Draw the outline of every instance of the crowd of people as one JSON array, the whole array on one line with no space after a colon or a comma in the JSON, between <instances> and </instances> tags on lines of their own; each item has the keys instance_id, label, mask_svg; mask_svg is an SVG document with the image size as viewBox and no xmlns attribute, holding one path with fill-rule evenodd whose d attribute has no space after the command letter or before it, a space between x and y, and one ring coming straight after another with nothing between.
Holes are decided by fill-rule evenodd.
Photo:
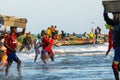
<instances>
[{"instance_id":1,"label":"crowd of people","mask_svg":"<svg viewBox=\"0 0 120 80\"><path fill-rule=\"evenodd\" d=\"M33 47L35 52L34 62L36 62L39 54L40 55L42 56L40 57L44 64L47 64L47 60L50 58L52 62L54 62L54 58L55 54L52 48L54 46L60 46L56 44L56 40L59 39L64 40L67 35L67 38L71 39L71 36L68 32L66 36L66 34L62 29L61 34L60 36L58 33L57 26L53 26L52 24L52 26L47 28L46 30L42 30L41 33L37 34L32 41L32 38L30 36L30 32L28 33L26 33L25 38L23 38L22 44L18 52L21 52L25 47L28 51L31 50ZM4 65L6 67L5 72L6 77L8 75L8 71L14 60L17 64L17 68L19 76L21 73L21 62L20 58L16 55L17 50L17 38L20 36L25 34L25 27L21 32L17 32L17 27L11 26L10 29L10 33L8 34L2 33L0 37L0 65ZM116 80L119 80L119 73L120 67L119 69L120 59L120 39L120 27L120 18L118 13L113 13L113 19L111 19L109 18L106 10L104 10L104 19L109 26L110 26L109 33L109 42L108 51L106 52L106 56L107 56L111 49L112 47L115 51L115 53L112 65L112 67L115 77ZM86 38L92 38L96 40L96 42L99 36L97 35L101 34L101 30L100 27L98 27L94 30L96 31L91 30L90 34L87 34L86 32L82 35ZM73 36L76 36L75 32L74 34L73 32Z\"/></svg>"},{"instance_id":2,"label":"crowd of people","mask_svg":"<svg viewBox=\"0 0 120 80\"><path fill-rule=\"evenodd\" d=\"M97 26L97 27L94 31L93 27L90 33L91 34L87 34L86 32L82 35L87 38L93 37L91 38L96 38L97 39L99 35L100 33L101 35L101 28Z\"/></svg>"},{"instance_id":3,"label":"crowd of people","mask_svg":"<svg viewBox=\"0 0 120 80\"><path fill-rule=\"evenodd\" d=\"M21 44L22 44L20 48L18 49L20 50L17 50L17 46L18 40L16 39L20 36L25 34L25 28L22 28L24 29L20 32L17 32L17 27L11 26L10 28L10 32L11 33L7 34L2 33L0 37L0 65L2 65L6 67L5 70L5 74L7 77L9 69L13 62L14 60L17 64L17 68L19 76L21 73L21 61L19 57L17 56L16 52L22 52L22 51L25 47L28 51L32 49L33 48L34 48L35 54L34 62L36 62L37 58L40 53L41 57L41 61L42 60L44 64L48 64L47 63L46 59L47 60L50 58L53 63L54 61L54 52L52 48L54 44L56 46L59 46L55 44L56 39L55 35L57 34L57 30L55 30L56 27L51 26L51 30L53 28L53 32L51 31L51 33L47 33L50 32L50 31L48 31L49 27L47 30L42 30L40 34L37 34L37 36L35 36L33 40L30 36L30 32L28 33L26 33L25 37L23 39Z\"/></svg>"},{"instance_id":4,"label":"crowd of people","mask_svg":"<svg viewBox=\"0 0 120 80\"><path fill-rule=\"evenodd\" d=\"M93 39L94 41L94 43L98 43L98 41L101 37L101 28L97 26L97 28L95 30L92 28L90 33L89 34L86 32L83 33L83 38L89 39Z\"/></svg>"},{"instance_id":5,"label":"crowd of people","mask_svg":"<svg viewBox=\"0 0 120 80\"><path fill-rule=\"evenodd\" d=\"M71 35L70 34L65 32L62 30L61 29L61 34L58 34L57 26L53 26L52 24L52 26L47 28L46 30L42 30L41 33L39 33L32 39L30 35L32 34L30 32L26 33L25 34L25 29L23 29L23 31L18 33L17 31L17 27L11 26L10 29L10 34L1 34L0 41L1 39L0 43L1 41L0 48L0 62L1 62L8 67L6 69L6 75L8 71L8 69L14 60L16 62L18 66L17 65L18 71L20 71L21 61L17 56L16 54L17 50L18 52L22 52L25 49L29 51L30 50L33 48L34 48L35 54L34 62L36 62L38 55L41 54L41 59L46 65L46 60L50 58L53 63L54 61L54 53L52 49L53 45L58 46L60 46L56 44L57 39L58 40L64 40L65 38L67 39L71 39ZM17 38L22 35L26 35L25 36L22 41L21 46L20 45L18 50L17 47L18 49L17 45L18 41ZM89 37L93 37L94 35L92 32L89 36ZM76 33L73 32L73 36L76 36ZM86 36L86 33L83 35ZM4 60L7 59L7 61ZM3 56L6 55L8 56ZM42 51L41 49L42 47ZM98 27L97 28L98 30ZM3 58L5 59L2 59Z\"/></svg>"},{"instance_id":6,"label":"crowd of people","mask_svg":"<svg viewBox=\"0 0 120 80\"><path fill-rule=\"evenodd\" d=\"M66 36L70 38L68 39L71 39L71 35L69 33L67 34L62 30L59 38L56 36L59 36L58 31L56 26L52 26L47 28L46 30L42 30L41 33L39 33L32 39L30 35L32 34L30 32L26 33L25 34L25 29L23 28L24 29L20 32L17 32L17 27L11 26L10 29L10 33L8 34L1 34L0 41L0 61L1 65L3 65L6 67L5 71L5 75L8 75L8 71L10 67L14 60L17 64L17 69L20 76L21 73L21 69L20 71L21 65L21 61L20 59L16 54L17 51L20 52L25 48L29 51L29 49L30 51L33 47L35 52L34 62L36 62L39 54L42 57L40 57L43 63L46 64L47 64L47 60L50 59L51 59L52 62L54 62L54 58L55 54L52 48L54 46L60 46L56 44L57 39L59 39L64 40ZM86 32L82 35L88 38L94 38L94 40L97 36L97 35L101 33L101 31L99 27L98 26L96 30L95 28L95 32L97 29L97 32L95 33L94 34L92 29L91 31L92 32L88 35ZM25 36L22 41L21 46L18 51L17 49L16 51L17 45L17 41L18 43L17 38L22 35L26 35ZM113 29L110 29L109 33L110 38L109 42L112 39L112 35ZM107 56L109 52L112 47L111 45L113 44L110 44L108 51L106 54ZM73 32L73 36L76 36L76 33Z\"/></svg>"}]
</instances>

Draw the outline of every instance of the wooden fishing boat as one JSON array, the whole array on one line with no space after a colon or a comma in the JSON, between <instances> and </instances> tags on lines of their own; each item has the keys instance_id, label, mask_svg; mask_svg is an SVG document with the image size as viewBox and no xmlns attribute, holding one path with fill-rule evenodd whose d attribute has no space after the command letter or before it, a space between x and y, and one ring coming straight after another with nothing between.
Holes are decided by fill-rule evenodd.
<instances>
[{"instance_id":1,"label":"wooden fishing boat","mask_svg":"<svg viewBox=\"0 0 120 80\"><path fill-rule=\"evenodd\" d=\"M76 45L90 44L96 44L94 43L98 44L101 44L105 42L103 38L97 40L97 41L94 39L88 38L90 39L82 38L78 38L80 39L72 40L66 40L68 41L65 40L57 41L56 44L63 46Z\"/></svg>"}]
</instances>

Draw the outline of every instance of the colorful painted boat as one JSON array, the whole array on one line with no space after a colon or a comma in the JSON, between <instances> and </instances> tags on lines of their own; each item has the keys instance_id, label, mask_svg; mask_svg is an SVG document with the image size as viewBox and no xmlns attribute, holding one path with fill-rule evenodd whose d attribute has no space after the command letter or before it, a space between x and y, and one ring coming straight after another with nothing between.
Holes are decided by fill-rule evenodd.
<instances>
[{"instance_id":1,"label":"colorful painted boat","mask_svg":"<svg viewBox=\"0 0 120 80\"><path fill-rule=\"evenodd\" d=\"M73 45L77 45L90 44L96 44L94 43L98 44L101 44L105 42L106 41L102 38L103 39L99 39L96 41L95 39L91 39L79 38L80 39L70 40L65 40L57 41L57 43L56 44L64 46Z\"/></svg>"}]
</instances>

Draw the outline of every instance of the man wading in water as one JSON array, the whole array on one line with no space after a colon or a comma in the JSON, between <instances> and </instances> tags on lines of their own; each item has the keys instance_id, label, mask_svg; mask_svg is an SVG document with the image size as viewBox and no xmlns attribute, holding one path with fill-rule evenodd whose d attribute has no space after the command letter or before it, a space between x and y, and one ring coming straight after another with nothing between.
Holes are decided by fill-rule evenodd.
<instances>
[{"instance_id":1,"label":"man wading in water","mask_svg":"<svg viewBox=\"0 0 120 80\"><path fill-rule=\"evenodd\" d=\"M108 13L104 7L104 12L103 16L104 14L104 19L108 25L112 25L114 29L113 30L113 38L112 36L113 43L114 53L114 57L112 65L112 67L114 74L116 80L119 80L119 71L120 67L119 69L120 57L120 13L112 13L113 15L113 19L111 19L108 17Z\"/></svg>"},{"instance_id":2,"label":"man wading in water","mask_svg":"<svg viewBox=\"0 0 120 80\"><path fill-rule=\"evenodd\" d=\"M25 27L22 31L22 32L17 33L17 27L10 27L10 29L11 33L6 36L5 39L5 43L4 43L7 49L7 61L8 63L6 67L5 75L7 76L8 74L8 70L11 65L13 62L14 60L17 64L17 68L19 75L21 74L20 70L21 64L21 60L17 57L16 52L17 45L16 47L17 43L16 41L17 37L20 37L18 36L23 35L25 32Z\"/></svg>"}]
</instances>

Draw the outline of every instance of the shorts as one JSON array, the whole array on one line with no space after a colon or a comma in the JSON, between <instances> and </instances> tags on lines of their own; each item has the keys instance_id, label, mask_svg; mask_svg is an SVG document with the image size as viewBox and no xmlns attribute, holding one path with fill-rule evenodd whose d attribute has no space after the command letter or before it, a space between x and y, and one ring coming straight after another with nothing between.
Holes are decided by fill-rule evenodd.
<instances>
[{"instance_id":1,"label":"shorts","mask_svg":"<svg viewBox=\"0 0 120 80\"><path fill-rule=\"evenodd\" d=\"M43 49L41 52L41 59L48 59L49 58L48 51L47 51Z\"/></svg>"},{"instance_id":2,"label":"shorts","mask_svg":"<svg viewBox=\"0 0 120 80\"><path fill-rule=\"evenodd\" d=\"M114 59L112 60L120 62L120 47L116 48L114 50Z\"/></svg>"},{"instance_id":3,"label":"shorts","mask_svg":"<svg viewBox=\"0 0 120 80\"><path fill-rule=\"evenodd\" d=\"M18 58L19 59L16 54L17 53L10 53L8 54L7 55L7 61L13 61L18 62Z\"/></svg>"},{"instance_id":4,"label":"shorts","mask_svg":"<svg viewBox=\"0 0 120 80\"><path fill-rule=\"evenodd\" d=\"M52 50L53 49L48 50L47 52L52 61L54 61L54 54Z\"/></svg>"}]
</instances>

